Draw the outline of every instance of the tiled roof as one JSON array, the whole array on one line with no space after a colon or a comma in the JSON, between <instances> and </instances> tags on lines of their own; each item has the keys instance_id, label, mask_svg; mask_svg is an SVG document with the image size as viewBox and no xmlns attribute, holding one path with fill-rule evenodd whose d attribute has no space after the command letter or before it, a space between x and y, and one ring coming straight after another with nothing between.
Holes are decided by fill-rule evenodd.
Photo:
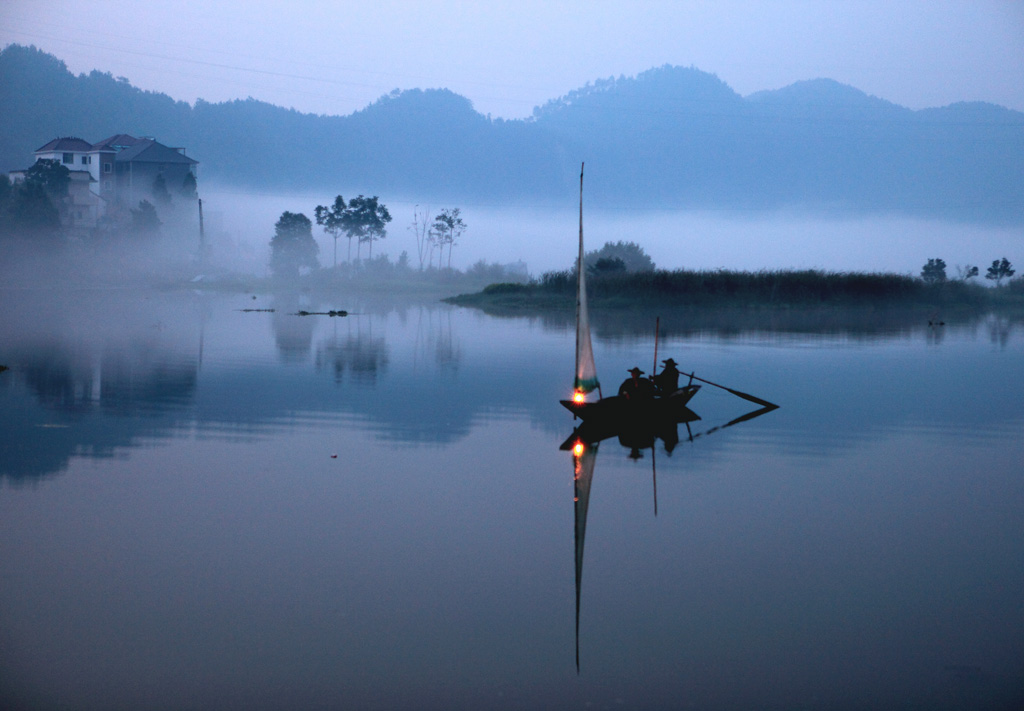
<instances>
[{"instance_id":1,"label":"tiled roof","mask_svg":"<svg viewBox=\"0 0 1024 711\"><path fill-rule=\"evenodd\" d=\"M117 134L94 144L75 137L56 138L35 151L36 153L62 151L115 153L115 160L119 162L140 162L196 165L198 162L169 147L149 138L136 138L127 134Z\"/></svg>"},{"instance_id":2,"label":"tiled roof","mask_svg":"<svg viewBox=\"0 0 1024 711\"><path fill-rule=\"evenodd\" d=\"M93 145L84 140L76 137L63 137L54 139L38 149L34 152L65 151L70 151L87 152L92 150Z\"/></svg>"},{"instance_id":3,"label":"tiled roof","mask_svg":"<svg viewBox=\"0 0 1024 711\"><path fill-rule=\"evenodd\" d=\"M162 144L150 139L140 139L139 143L122 150L115 155L115 161L120 162L175 163L193 165L198 164L198 162Z\"/></svg>"},{"instance_id":4,"label":"tiled roof","mask_svg":"<svg viewBox=\"0 0 1024 711\"><path fill-rule=\"evenodd\" d=\"M121 149L133 146L144 140L136 138L127 134L117 134L92 145L93 149L101 150L102 149Z\"/></svg>"}]
</instances>

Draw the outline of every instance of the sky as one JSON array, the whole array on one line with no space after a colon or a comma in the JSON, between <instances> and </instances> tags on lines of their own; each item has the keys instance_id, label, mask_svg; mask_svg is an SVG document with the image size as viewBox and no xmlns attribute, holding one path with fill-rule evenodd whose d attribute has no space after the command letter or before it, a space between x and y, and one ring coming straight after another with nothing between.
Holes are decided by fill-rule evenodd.
<instances>
[{"instance_id":1,"label":"sky","mask_svg":"<svg viewBox=\"0 0 1024 711\"><path fill-rule=\"evenodd\" d=\"M1024 1L1012 0L685 1L518 0L460 1L373 0L369 2L235 0L3 0L0 4L0 44L32 44L63 59L74 74L96 69L125 77L140 88L162 92L178 100L218 102L251 97L304 112L343 115L357 111L393 89L447 88L470 99L478 112L508 119L530 116L533 108L596 79L631 75L666 64L695 67L715 74L742 95L819 77L830 78L915 110L960 101L988 101L1024 112Z\"/></svg>"}]
</instances>

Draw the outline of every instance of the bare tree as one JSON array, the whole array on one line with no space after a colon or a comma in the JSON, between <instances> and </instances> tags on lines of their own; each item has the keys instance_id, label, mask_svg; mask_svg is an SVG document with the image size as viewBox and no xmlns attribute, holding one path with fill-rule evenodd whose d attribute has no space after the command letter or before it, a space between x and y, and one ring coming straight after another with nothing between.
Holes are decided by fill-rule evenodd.
<instances>
[{"instance_id":1,"label":"bare tree","mask_svg":"<svg viewBox=\"0 0 1024 711\"><path fill-rule=\"evenodd\" d=\"M970 279L979 276L979 267L968 264L962 267L958 265L956 267L958 276L957 277L959 281L966 282Z\"/></svg>"},{"instance_id":2,"label":"bare tree","mask_svg":"<svg viewBox=\"0 0 1024 711\"><path fill-rule=\"evenodd\" d=\"M415 234L420 271L423 271L425 259L430 256L432 244L431 238L432 234L429 223L429 207L421 212L417 204L414 208L414 215L413 220L408 229Z\"/></svg>"}]
</instances>

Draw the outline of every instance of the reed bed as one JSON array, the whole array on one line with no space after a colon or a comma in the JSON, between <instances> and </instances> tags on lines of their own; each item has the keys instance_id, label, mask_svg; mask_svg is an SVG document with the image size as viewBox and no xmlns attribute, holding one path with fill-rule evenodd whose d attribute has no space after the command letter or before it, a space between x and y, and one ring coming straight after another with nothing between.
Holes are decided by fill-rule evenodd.
<instances>
[{"instance_id":1,"label":"reed bed","mask_svg":"<svg viewBox=\"0 0 1024 711\"><path fill-rule=\"evenodd\" d=\"M812 270L765 270L754 272L719 270L678 270L594 275L587 280L592 323L597 332L606 336L647 332L657 316L668 333L714 332L722 336L759 332L840 333L864 339L924 325L940 328L947 323L970 323L995 313L1012 324L1024 324L1024 277L1017 277L997 288L979 282L950 281L931 283L908 275ZM537 316L552 326L571 327L575 317L576 272L572 270L550 272L528 283L494 283L480 292L443 299L448 303L477 308L495 317Z\"/></svg>"},{"instance_id":2,"label":"reed bed","mask_svg":"<svg viewBox=\"0 0 1024 711\"><path fill-rule=\"evenodd\" d=\"M976 283L953 281L930 283L908 275L854 272L832 272L821 270L765 270L750 272L722 270L653 271L588 277L588 294L591 301L637 302L653 299L677 305L759 305L770 306L873 303L880 302L905 303L981 305L991 300L997 291ZM546 273L532 285L515 288L520 298L531 292L537 296L574 294L576 287L575 272L568 270ZM1007 295L1021 290L1007 287ZM501 290L491 290L496 296Z\"/></svg>"}]
</instances>

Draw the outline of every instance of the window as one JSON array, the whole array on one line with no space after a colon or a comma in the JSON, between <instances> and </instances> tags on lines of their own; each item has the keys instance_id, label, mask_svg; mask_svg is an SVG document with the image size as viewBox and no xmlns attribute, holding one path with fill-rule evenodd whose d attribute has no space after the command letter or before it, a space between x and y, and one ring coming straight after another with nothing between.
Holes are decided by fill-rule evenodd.
<instances>
[{"instance_id":1,"label":"window","mask_svg":"<svg viewBox=\"0 0 1024 711\"><path fill-rule=\"evenodd\" d=\"M106 173L111 173L112 171L112 163L108 162L107 162L103 164L103 172Z\"/></svg>"},{"instance_id":2,"label":"window","mask_svg":"<svg viewBox=\"0 0 1024 711\"><path fill-rule=\"evenodd\" d=\"M62 160L62 164L74 164L74 153L63 153Z\"/></svg>"},{"instance_id":3,"label":"window","mask_svg":"<svg viewBox=\"0 0 1024 711\"><path fill-rule=\"evenodd\" d=\"M112 181L108 179L103 181L103 191L105 192L109 192L112 188Z\"/></svg>"},{"instance_id":4,"label":"window","mask_svg":"<svg viewBox=\"0 0 1024 711\"><path fill-rule=\"evenodd\" d=\"M81 164L84 165L90 165L91 163L91 156L83 156L85 155L81 156Z\"/></svg>"}]
</instances>

